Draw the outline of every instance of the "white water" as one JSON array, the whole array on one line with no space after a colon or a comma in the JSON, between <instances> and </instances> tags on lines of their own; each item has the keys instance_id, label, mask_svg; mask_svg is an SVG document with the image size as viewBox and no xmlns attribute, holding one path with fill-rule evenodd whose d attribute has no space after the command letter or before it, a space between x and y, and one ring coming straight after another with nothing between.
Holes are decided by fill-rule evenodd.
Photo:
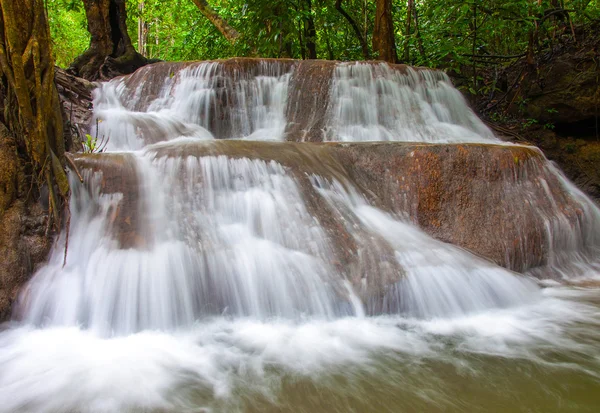
<instances>
[{"instance_id":1,"label":"white water","mask_svg":"<svg viewBox=\"0 0 600 413\"><path fill-rule=\"evenodd\" d=\"M98 130L92 126L91 136L109 137L107 148L111 150L137 150L149 143L173 139L184 136L205 140L214 138L213 133L223 128L227 138L267 140L281 140L286 126L285 112L290 74L273 62L261 62L258 68L258 76L237 71L233 77L228 77L219 63L208 62L196 65L171 73L164 80L159 96L151 100L143 110L139 111L140 101L144 100L144 83L139 84L136 90L130 90L122 79L102 84L96 91L94 122L99 119ZM223 107L229 107L230 111L224 111Z\"/></svg>"},{"instance_id":2,"label":"white water","mask_svg":"<svg viewBox=\"0 0 600 413\"><path fill-rule=\"evenodd\" d=\"M589 300L598 292L560 287L540 289L534 281L496 266L461 249L432 239L402 217L392 216L368 204L350 184L312 175L310 188L302 187L295 172L275 162L222 156L169 156L170 151L212 139L210 127L220 70L216 62L191 68L166 79L163 91L144 112L135 112L137 94L129 95L120 81L104 84L95 101L100 131L110 135L109 149L126 151L125 160L137 173L139 247L120 249L117 219L124 194L103 194L100 175L87 172L86 187L73 183L69 252L63 268L64 238L58 239L48 264L39 270L21 295L16 320L0 333L0 412L245 411L260 397L279 409L286 398L285 377L317 383L317 400L336 393L347 399L378 376L411 390L423 371L420 365L434 362L457 371L478 370L477 357L496 356L504 360L526 360L551 371L573 371L596 383L600 369L599 345L600 307ZM381 67L340 65L330 94L335 102L328 136L345 140L385 139L441 142L494 140L442 76L430 73L397 75ZM236 101L245 103L231 113L231 138L284 139L287 73L244 80ZM586 269L577 276L596 277L593 260L582 244L596 245L597 231L574 229L560 217L549 217L554 262L569 278L572 266ZM343 269L333 263L335 236L308 205L307 194L323 198L330 213L342 222L358 247L355 268ZM599 210L565 179L563 183L583 207L585 217L595 224ZM370 285L386 270L397 277L379 295L368 296ZM438 399L431 405L440 408L444 387L413 389L423 400ZM394 262L384 266L378 250L391 251ZM426 374L425 383L445 378L437 369ZM340 376L357 387L332 384ZM368 100L376 90L383 91L381 101ZM377 82L369 80L368 71L380 72ZM361 272L361 282L353 282L355 270ZM365 316L379 309L388 315ZM347 100L355 93L365 100ZM406 377L394 374L404 368ZM389 409L402 412L401 404Z\"/></svg>"},{"instance_id":3,"label":"white water","mask_svg":"<svg viewBox=\"0 0 600 413\"><path fill-rule=\"evenodd\" d=\"M484 311L494 307L508 307L526 304L538 299L538 289L533 281L518 277L501 268L451 245L433 239L411 224L395 219L382 211L369 205L355 193L349 193L337 182L330 183L315 177L315 184L332 205L340 203L353 212L354 220L363 224L370 232L381 235L392 248L396 259L406 273L399 282L389 288L383 298L383 307L390 313L400 313L419 318L449 317Z\"/></svg>"},{"instance_id":4,"label":"white water","mask_svg":"<svg viewBox=\"0 0 600 413\"><path fill-rule=\"evenodd\" d=\"M499 141L467 105L461 93L452 86L448 77L442 72L438 71L406 69L406 73L393 70L386 64L345 63L336 66L330 100L329 127L326 134L327 140L338 141L395 141L439 143L478 142L499 143Z\"/></svg>"},{"instance_id":5,"label":"white water","mask_svg":"<svg viewBox=\"0 0 600 413\"><path fill-rule=\"evenodd\" d=\"M574 281L581 280L600 279L600 236L600 210L596 204L563 175L557 167L548 162L546 166L552 174L556 176L571 198L575 200L579 208L578 221L573 225L554 203L554 214L545 217L546 223L546 230L549 237L548 247L549 251L548 266L556 271L560 278ZM550 195L548 199L554 199Z\"/></svg>"},{"instance_id":6,"label":"white water","mask_svg":"<svg viewBox=\"0 0 600 413\"><path fill-rule=\"evenodd\" d=\"M346 275L331 265L335 247L316 217L312 217L293 178L279 163L256 160L228 158L224 156L184 157L161 156L151 145L145 152L128 155L138 173L140 200L138 221L146 245L123 250L118 246L119 230L112 227L121 196L101 194L98 176L89 176L90 193L74 182L69 254L63 267L64 243L58 242L49 264L39 271L22 297L25 320L36 325L82 325L105 336L134 333L146 329L169 329L192 325L195 320L212 315L251 317L262 320L274 317L295 320L305 317L329 319L364 313L362 306L357 306L353 291L347 292ZM319 192L329 200L334 214L353 224L348 229L363 249L375 250L383 244L371 245L373 237L381 237L394 252L398 267L405 271L397 282L385 287L384 311L428 318L464 314L492 308L523 304L537 300L538 290L534 283L475 257L455 247L433 240L415 227L400 221L368 205L355 192L352 198L339 183L334 185L338 192L325 189L329 184L315 176ZM375 269L359 262L358 266L369 272ZM157 150L169 148L161 143ZM338 205L333 198L345 200ZM377 278L377 272L366 276Z\"/></svg>"},{"instance_id":7,"label":"white water","mask_svg":"<svg viewBox=\"0 0 600 413\"><path fill-rule=\"evenodd\" d=\"M91 136L110 137L108 148L114 150L141 149L145 144L185 136L211 140L217 134L224 138L260 140L284 140L288 113L288 88L294 67L266 61L259 64L256 77L236 70L233 76L228 76L221 64L213 62L197 64L169 74L162 82L159 95L153 98L144 97L145 86L142 82L132 91L121 78L104 84L96 91L95 108L96 118L101 120L98 129L92 128ZM467 105L465 100L443 72L408 68L404 71L391 69L387 64L341 63L334 70L327 113L316 114L327 118L323 138L330 141L401 141L443 143L476 142L501 143Z\"/></svg>"},{"instance_id":8,"label":"white water","mask_svg":"<svg viewBox=\"0 0 600 413\"><path fill-rule=\"evenodd\" d=\"M397 317L349 318L295 322L283 319L265 321L244 318L230 319L223 317L201 322L187 328L169 332L150 330L131 335L101 338L92 331L76 327L56 327L40 329L25 325L16 326L0 334L0 401L0 412L111 412L138 409L173 411L244 411L244 397L267 397L276 407L286 399L281 392L280 376L290 375L297 380L315 381L321 390L312 396L327 399L329 394L341 393L342 401L361 388L335 386L326 379L331 375L343 374L350 383L370 371L415 392L431 390L429 405L432 409L444 400L443 392L446 379L435 370L420 378L421 363L440 363L440 370L447 364L468 377L477 366L477 357L498 356L506 363L522 364L527 360L539 364L539 368L557 372L570 371L599 380L600 362L598 355L599 308L576 302L586 292L556 289L546 290L541 300L528 305L450 318L423 320ZM589 355L592 359L587 365L553 359L555 354ZM475 406L494 407L483 400L475 400ZM392 369L405 369L404 376L396 377ZM390 410L403 411L403 405L391 405ZM423 380L421 387L416 388L412 380ZM519 370L513 373L512 380L519 380ZM461 398L460 393L450 396L455 402ZM491 379L481 372L483 381Z\"/></svg>"}]
</instances>

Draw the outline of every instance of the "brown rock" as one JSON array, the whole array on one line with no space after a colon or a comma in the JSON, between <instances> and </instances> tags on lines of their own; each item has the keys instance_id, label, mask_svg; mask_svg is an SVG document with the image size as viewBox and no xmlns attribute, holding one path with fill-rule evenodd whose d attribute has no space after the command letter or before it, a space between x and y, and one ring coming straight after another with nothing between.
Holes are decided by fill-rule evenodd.
<instances>
[{"instance_id":1,"label":"brown rock","mask_svg":"<svg viewBox=\"0 0 600 413\"><path fill-rule=\"evenodd\" d=\"M101 192L105 194L119 193L123 196L114 214L114 220L111 224L113 233L117 238L120 248L144 248L152 241L142 224L145 206L141 198L138 174L135 165L131 160L132 155L122 154L78 154L75 161L79 168L84 174L84 178L89 186L93 178L99 175Z\"/></svg>"},{"instance_id":2,"label":"brown rock","mask_svg":"<svg viewBox=\"0 0 600 413\"><path fill-rule=\"evenodd\" d=\"M548 198L542 181L546 181L552 193L573 221L577 220L578 207L563 189L558 180L544 169L545 160L537 149L530 147L474 144L446 145L378 144L345 145L339 149L338 156L345 165L350 165L349 174L354 182L369 189L374 195L374 203L388 210L407 213L415 223L433 237L462 247L512 270L522 272L545 264L547 258L544 214L555 215L553 200Z\"/></svg>"}]
</instances>

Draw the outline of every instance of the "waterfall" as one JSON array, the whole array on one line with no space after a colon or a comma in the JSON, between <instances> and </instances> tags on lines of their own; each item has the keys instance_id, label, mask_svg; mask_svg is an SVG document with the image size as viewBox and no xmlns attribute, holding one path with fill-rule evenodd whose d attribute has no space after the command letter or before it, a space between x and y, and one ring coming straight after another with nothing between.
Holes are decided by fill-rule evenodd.
<instances>
[{"instance_id":1,"label":"waterfall","mask_svg":"<svg viewBox=\"0 0 600 413\"><path fill-rule=\"evenodd\" d=\"M119 245L124 225L115 223L122 194L105 195L100 193L97 174L88 177L89 193L74 181L74 187L69 250L66 263L63 267L63 244L56 248L49 265L43 268L27 289L27 301L31 307L26 313L29 321L39 324L83 325L107 334L136 332L146 329L166 329L191 325L200 317L214 315L297 318L301 314L326 318L353 313L352 306L343 290L341 278L335 274L327 260L330 250L321 227L315 223L304 205L299 188L282 166L274 162L213 156L198 158L158 157L150 150L145 154L127 156L138 177L138 187L128 188L139 193L138 205L129 205L139 214L135 237L142 240L135 248L122 249Z\"/></svg>"},{"instance_id":2,"label":"waterfall","mask_svg":"<svg viewBox=\"0 0 600 413\"><path fill-rule=\"evenodd\" d=\"M493 307L508 307L522 304L534 299L537 289L533 282L517 278L503 269L450 245L432 239L414 226L401 220L395 219L382 211L369 205L355 192L348 193L339 182L328 182L318 177L314 177L313 182L330 204L342 204L343 208L352 212L352 221L359 222L372 232L380 235L393 249L395 258L406 273L398 282L391 285L379 305L389 313L399 313L422 318L432 318L444 316L454 316L484 310Z\"/></svg>"},{"instance_id":3,"label":"waterfall","mask_svg":"<svg viewBox=\"0 0 600 413\"><path fill-rule=\"evenodd\" d=\"M93 135L100 138L107 137L109 150L138 150L149 144L180 137L191 137L201 139L212 139L216 136L239 139L262 140L282 140L285 127L285 109L291 72L275 62L264 61L258 64L254 71L247 72L237 69L226 71L223 65L214 62L202 63L177 70L169 70L163 79L157 81L161 88L151 92L156 94L150 99L143 81L135 87L128 87L126 78L102 84L96 92L94 122L98 121L97 131L92 128Z\"/></svg>"},{"instance_id":4,"label":"waterfall","mask_svg":"<svg viewBox=\"0 0 600 413\"><path fill-rule=\"evenodd\" d=\"M145 69L131 78L119 79L103 84L97 89L95 101L95 118L100 120L98 131L92 130L93 135L110 137L109 146L112 150L141 149L145 144L185 136L203 139L218 138L261 140L283 140L294 112L300 110L311 114L303 116L314 119L314 115L325 117L320 139L332 141L403 141L436 143L467 142L499 143L492 133L472 111L444 73L425 69L416 70L409 67L394 68L386 64L340 63L333 70L330 90L319 99L328 99L325 109L317 108L318 101L288 103L289 84L296 71L301 72L301 65L298 69L288 63L266 60L247 67L235 61L227 63L204 62L177 68L167 67L163 78L144 76ZM320 79L309 77L301 82L314 83ZM146 80L153 82L152 90L147 90Z\"/></svg>"},{"instance_id":5,"label":"waterfall","mask_svg":"<svg viewBox=\"0 0 600 413\"><path fill-rule=\"evenodd\" d=\"M353 297L361 296L369 314L394 313L430 318L527 303L538 295L535 284L450 245L432 239L417 228L368 205L347 178L345 184L354 195L347 194L342 183L329 184L317 175L307 187L290 170L277 162L224 156L195 156L194 147L211 145L187 140L147 146L144 151L125 155L119 162L128 163L134 185L116 189L135 194L134 199L123 203L123 193L102 194L102 172L88 173L86 186L74 182L69 252L64 266L64 241L57 244L50 263L40 271L26 289L23 312L29 322L39 325L82 325L106 335L127 334L148 329L170 329L191 325L198 319L214 316L297 319L304 317L331 319L365 312ZM333 265L332 258L343 243L343 233L334 233L322 220L330 216L346 223L347 233L354 238L359 258L344 267ZM360 279L368 278L369 289L359 280L348 292L347 282L358 269ZM326 202L316 211L307 204L306 197L323 197ZM389 268L382 266L383 251L389 251ZM369 292L376 284L384 297ZM386 271L390 280L379 280ZM186 157L177 152L183 145Z\"/></svg>"},{"instance_id":6,"label":"waterfall","mask_svg":"<svg viewBox=\"0 0 600 413\"><path fill-rule=\"evenodd\" d=\"M147 72L105 83L97 90L95 104L98 133L109 136L109 153L96 156L96 166L87 170L84 186L74 182L69 252L63 266L65 239L58 240L49 264L42 268L23 292L19 311L24 319L37 325L82 325L105 334L127 334L148 329L169 329L192 325L196 320L210 316L298 319L304 317L331 319L346 315L392 313L428 318L482 311L488 308L508 307L535 300L537 289L528 278L515 275L461 249L432 238L413 224L412 216L381 211L361 193L371 182L354 183L349 167L330 164L335 150L317 152L283 143L278 146L255 143L242 146L234 140L215 145L215 136L227 129L229 139L259 140L284 139L288 85L296 67L289 61L266 61L230 63L210 62L162 68L163 76L155 85L147 85ZM339 63L331 73L326 134L330 140L355 141L371 140L498 143L442 72L381 64ZM597 273L599 209L556 171L531 162L516 168L536 177L531 182L517 175L504 177L502 192L528 198L521 208L538 208L543 219L536 226L547 255L529 269L531 274L544 277L544 268L566 278ZM128 166L120 172L121 185L107 189L106 174L116 163ZM536 262L524 253L524 261ZM292 155L303 159L292 162Z\"/></svg>"},{"instance_id":7,"label":"waterfall","mask_svg":"<svg viewBox=\"0 0 600 413\"><path fill-rule=\"evenodd\" d=\"M101 84L95 91L94 118L89 134L107 141L105 153L77 155L75 161L83 174L83 184L71 176L70 229L58 236L50 256L20 292L12 320L0 334L0 412L217 411L261 411L262 402L274 412L309 405L314 389L324 389L334 407L369 388L403 387L413 380L422 387L446 371L487 371L481 360L496 357L503 360L494 371L502 378L505 359L551 368L589 383L598 380L598 361L580 357L597 349L599 318L594 296L581 291L542 287L539 278L580 282L599 278L600 210L535 149L503 144L476 116L443 72L376 63L301 62L290 60L233 59L226 61L150 65L132 75ZM431 397L414 389L416 411ZM581 325L592 326L581 341ZM466 388L487 381L476 377ZM499 221L512 214L510 226ZM456 235L457 224L469 229Z\"/></svg>"},{"instance_id":8,"label":"waterfall","mask_svg":"<svg viewBox=\"0 0 600 413\"><path fill-rule=\"evenodd\" d=\"M460 92L451 86L449 78L442 72L423 69L415 70L409 67L402 71L394 70L387 64L344 63L336 66L330 100L329 129L327 140L356 141L404 141L437 143L460 142L499 142L491 132L468 107Z\"/></svg>"}]
</instances>

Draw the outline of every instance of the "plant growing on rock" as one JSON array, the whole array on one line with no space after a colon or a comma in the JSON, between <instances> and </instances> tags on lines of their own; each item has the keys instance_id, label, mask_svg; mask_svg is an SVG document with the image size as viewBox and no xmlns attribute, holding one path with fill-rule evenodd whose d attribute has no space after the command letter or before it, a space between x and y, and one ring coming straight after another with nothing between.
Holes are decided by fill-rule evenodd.
<instances>
[{"instance_id":1,"label":"plant growing on rock","mask_svg":"<svg viewBox=\"0 0 600 413\"><path fill-rule=\"evenodd\" d=\"M96 128L94 137L88 133L85 134L85 139L82 139L82 148L84 153L101 153L105 151L108 143L110 139L104 135L100 137L98 136L99 132L99 124L101 121L101 119L96 119Z\"/></svg>"}]
</instances>

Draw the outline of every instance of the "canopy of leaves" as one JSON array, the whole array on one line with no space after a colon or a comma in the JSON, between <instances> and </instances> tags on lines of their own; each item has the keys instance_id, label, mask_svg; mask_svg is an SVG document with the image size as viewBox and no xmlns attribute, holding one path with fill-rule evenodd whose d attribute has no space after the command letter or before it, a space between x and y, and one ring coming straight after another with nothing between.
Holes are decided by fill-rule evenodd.
<instances>
[{"instance_id":1,"label":"canopy of leaves","mask_svg":"<svg viewBox=\"0 0 600 413\"><path fill-rule=\"evenodd\" d=\"M87 23L82 1L80 0L46 0L46 4L53 45L53 50L56 63L58 66L65 67L69 65L72 61L89 46L90 36L87 30Z\"/></svg>"},{"instance_id":2,"label":"canopy of leaves","mask_svg":"<svg viewBox=\"0 0 600 413\"><path fill-rule=\"evenodd\" d=\"M231 26L240 33L240 37L233 45L212 25L191 0L128 0L128 29L137 49L146 57L172 61L213 59L240 56L282 57L305 58L307 41L314 40L318 59L359 60L364 58L356 32L335 7L336 0L208 0L209 5ZM548 47L570 33L572 25L600 18L600 2L588 0L396 0L392 2L398 55L405 63L432 67L471 64L485 64L490 59L499 62L507 61L512 56L525 54L533 30L537 33L537 48ZM47 0L55 56L58 64L64 67L86 48L89 42L81 0ZM345 0L340 3L359 28L367 44L371 44L375 12L375 0ZM315 39L307 38L307 24L311 19L316 29ZM408 17L408 7L412 4L413 9Z\"/></svg>"}]
</instances>

